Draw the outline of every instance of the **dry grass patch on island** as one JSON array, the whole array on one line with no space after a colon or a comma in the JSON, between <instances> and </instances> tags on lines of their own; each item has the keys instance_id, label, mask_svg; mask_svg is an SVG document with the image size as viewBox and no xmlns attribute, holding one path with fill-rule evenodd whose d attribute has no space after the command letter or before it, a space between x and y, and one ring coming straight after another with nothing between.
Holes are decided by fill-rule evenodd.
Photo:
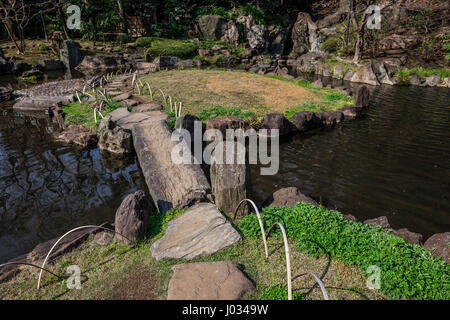
<instances>
[{"instance_id":1,"label":"dry grass patch on island","mask_svg":"<svg viewBox=\"0 0 450 320\"><path fill-rule=\"evenodd\" d=\"M267 113L277 112L287 115L304 110L315 111L334 110L354 102L353 100L334 90L308 88L293 80L283 80L272 77L239 71L207 70L192 69L190 70L174 70L157 72L142 77L142 81L148 82L155 92L159 89L163 90L166 96L170 95L173 101L181 101L183 105L183 113L199 115L202 110L217 106L225 108L236 108L244 112L252 112L259 117ZM153 99L161 101L161 95L156 92Z\"/></svg>"}]
</instances>

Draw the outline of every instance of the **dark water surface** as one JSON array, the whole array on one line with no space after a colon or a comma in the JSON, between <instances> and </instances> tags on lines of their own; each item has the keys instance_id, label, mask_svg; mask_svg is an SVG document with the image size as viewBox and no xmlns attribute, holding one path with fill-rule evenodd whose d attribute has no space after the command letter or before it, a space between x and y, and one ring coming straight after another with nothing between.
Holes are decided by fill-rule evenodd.
<instances>
[{"instance_id":1,"label":"dark water surface","mask_svg":"<svg viewBox=\"0 0 450 320\"><path fill-rule=\"evenodd\" d=\"M10 110L0 109L0 263L31 250L37 243L59 236L74 227L89 224L98 224L108 221L113 222L115 212L124 196L140 188L147 188L134 157L123 161L103 156L98 149L82 150L54 142L47 133L58 129L56 125L49 123L47 119L41 119L21 115Z\"/></svg>"},{"instance_id":2,"label":"dark water surface","mask_svg":"<svg viewBox=\"0 0 450 320\"><path fill-rule=\"evenodd\" d=\"M280 170L276 176L261 176L255 167L252 171L252 181L254 185L254 198L261 202L275 190L283 187L294 186L327 207L336 209L346 214L352 214L361 220L386 215L394 228L406 227L413 231L422 233L425 238L434 233L450 231L450 90L442 88L402 87L383 86L375 89L369 110L360 119L343 124L332 130L309 136L296 135L280 146Z\"/></svg>"}]
</instances>

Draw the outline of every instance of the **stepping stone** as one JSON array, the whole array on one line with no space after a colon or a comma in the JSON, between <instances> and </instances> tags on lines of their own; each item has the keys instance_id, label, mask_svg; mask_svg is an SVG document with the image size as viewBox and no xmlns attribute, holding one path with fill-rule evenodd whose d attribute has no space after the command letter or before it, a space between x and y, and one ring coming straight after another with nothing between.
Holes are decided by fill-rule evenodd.
<instances>
[{"instance_id":1,"label":"stepping stone","mask_svg":"<svg viewBox=\"0 0 450 320\"><path fill-rule=\"evenodd\" d=\"M129 93L123 93L113 98L112 100L117 102L129 99L131 98L131 94Z\"/></svg>"},{"instance_id":2,"label":"stepping stone","mask_svg":"<svg viewBox=\"0 0 450 320\"><path fill-rule=\"evenodd\" d=\"M139 105L133 109L133 112L143 112L154 111L158 111L162 110L162 105L155 103L145 103L147 104L143 104Z\"/></svg>"},{"instance_id":3,"label":"stepping stone","mask_svg":"<svg viewBox=\"0 0 450 320\"><path fill-rule=\"evenodd\" d=\"M133 113L134 116L145 116L149 119L133 126L132 130L133 142L149 191L160 213L164 213L173 208L181 209L188 205L202 200L206 200L207 196L210 192L210 186L202 169L199 164L178 164L173 162L172 157L172 149L180 144L172 139L172 132L165 121L156 121L157 118L146 115L142 113Z\"/></svg>"},{"instance_id":4,"label":"stepping stone","mask_svg":"<svg viewBox=\"0 0 450 320\"><path fill-rule=\"evenodd\" d=\"M234 262L228 261L221 262L206 262L190 263L175 265L172 269L174 273L169 283L167 300L237 300L242 298L245 293L254 290L254 286L250 280L246 277Z\"/></svg>"},{"instance_id":5,"label":"stepping stone","mask_svg":"<svg viewBox=\"0 0 450 320\"><path fill-rule=\"evenodd\" d=\"M239 234L219 211L216 206L210 203L198 203L190 208L181 215L168 223L164 236L156 241L151 248L152 256L157 260L165 258L185 259L190 260L199 257L211 255L240 241L241 237ZM180 179L179 184L184 183Z\"/></svg>"},{"instance_id":6,"label":"stepping stone","mask_svg":"<svg viewBox=\"0 0 450 320\"><path fill-rule=\"evenodd\" d=\"M132 99L128 99L120 101L117 103L119 104L126 107L132 107L136 106L140 104L140 102Z\"/></svg>"},{"instance_id":7,"label":"stepping stone","mask_svg":"<svg viewBox=\"0 0 450 320\"><path fill-rule=\"evenodd\" d=\"M111 116L111 120L115 122L116 122L120 119L128 116L131 114L128 110L127 108L119 108L107 114Z\"/></svg>"},{"instance_id":8,"label":"stepping stone","mask_svg":"<svg viewBox=\"0 0 450 320\"><path fill-rule=\"evenodd\" d=\"M128 130L132 129L134 125L144 121L150 120L150 116L146 115L142 113L129 113L127 116L120 118L117 122L118 125L124 129Z\"/></svg>"},{"instance_id":9,"label":"stepping stone","mask_svg":"<svg viewBox=\"0 0 450 320\"><path fill-rule=\"evenodd\" d=\"M107 91L107 94L113 96L117 96L123 94L123 92L121 91Z\"/></svg>"}]
</instances>

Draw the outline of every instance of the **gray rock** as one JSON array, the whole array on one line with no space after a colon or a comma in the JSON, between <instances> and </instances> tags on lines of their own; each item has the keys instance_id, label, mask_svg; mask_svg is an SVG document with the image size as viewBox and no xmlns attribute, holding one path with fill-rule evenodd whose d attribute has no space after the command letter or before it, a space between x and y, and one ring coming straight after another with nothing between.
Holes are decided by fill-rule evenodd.
<instances>
[{"instance_id":1,"label":"gray rock","mask_svg":"<svg viewBox=\"0 0 450 320\"><path fill-rule=\"evenodd\" d=\"M181 209L188 205L205 199L211 188L200 166L196 164L178 164L173 162L172 155L172 151L179 143L171 140L172 134L170 129L165 121L156 121L143 121L133 126L133 142L149 191L156 206L161 213L163 213L173 208Z\"/></svg>"},{"instance_id":2,"label":"gray rock","mask_svg":"<svg viewBox=\"0 0 450 320\"><path fill-rule=\"evenodd\" d=\"M93 242L101 246L106 246L110 244L113 241L114 237L114 233L106 231L104 231L97 233L94 237Z\"/></svg>"},{"instance_id":3,"label":"gray rock","mask_svg":"<svg viewBox=\"0 0 450 320\"><path fill-rule=\"evenodd\" d=\"M74 144L84 148L94 147L98 143L98 139L96 134L85 127L80 125L69 125L61 134L57 135L57 139L61 140L69 144Z\"/></svg>"},{"instance_id":4,"label":"gray rock","mask_svg":"<svg viewBox=\"0 0 450 320\"><path fill-rule=\"evenodd\" d=\"M112 121L116 122L121 119L130 115L131 114L128 110L127 108L118 108L108 114L108 116L110 116Z\"/></svg>"},{"instance_id":5,"label":"gray rock","mask_svg":"<svg viewBox=\"0 0 450 320\"><path fill-rule=\"evenodd\" d=\"M358 115L358 108L357 108L353 106L347 106L339 110L343 113L344 117L344 120L350 120L355 119Z\"/></svg>"},{"instance_id":6,"label":"gray rock","mask_svg":"<svg viewBox=\"0 0 450 320\"><path fill-rule=\"evenodd\" d=\"M221 116L207 121L206 128L206 130L212 129L216 129L220 131L225 139L226 135L226 130L229 129L235 130L238 129L246 130L249 129L249 122L244 119L241 118L236 116Z\"/></svg>"},{"instance_id":7,"label":"gray rock","mask_svg":"<svg viewBox=\"0 0 450 320\"><path fill-rule=\"evenodd\" d=\"M362 83L375 86L379 85L379 82L374 71L373 71L371 62L368 64L360 68L352 77L350 81L358 83Z\"/></svg>"},{"instance_id":8,"label":"gray rock","mask_svg":"<svg viewBox=\"0 0 450 320\"><path fill-rule=\"evenodd\" d=\"M304 202L312 204L318 206L318 203L309 197L300 192L299 188L293 187L289 187L280 189L275 192L263 202L262 207L275 207L280 206L287 207L291 207L295 206L299 202Z\"/></svg>"},{"instance_id":9,"label":"gray rock","mask_svg":"<svg viewBox=\"0 0 450 320\"><path fill-rule=\"evenodd\" d=\"M254 290L254 286L250 280L245 276L234 262L229 261L225 262L203 262L182 264L172 267L173 275L169 283L167 300L237 300L242 298L245 293Z\"/></svg>"},{"instance_id":10,"label":"gray rock","mask_svg":"<svg viewBox=\"0 0 450 320\"><path fill-rule=\"evenodd\" d=\"M339 79L343 79L344 77L345 67L341 65L336 65L333 69L333 78Z\"/></svg>"},{"instance_id":11,"label":"gray rock","mask_svg":"<svg viewBox=\"0 0 450 320\"><path fill-rule=\"evenodd\" d=\"M13 90L11 88L1 87L0 88L0 102L4 101L8 101L13 99Z\"/></svg>"},{"instance_id":12,"label":"gray rock","mask_svg":"<svg viewBox=\"0 0 450 320\"><path fill-rule=\"evenodd\" d=\"M81 62L82 58L80 50L80 45L74 41L72 40L64 40L63 43L63 49L60 50L60 57L62 62L68 70L69 69L73 69L78 66Z\"/></svg>"},{"instance_id":13,"label":"gray rock","mask_svg":"<svg viewBox=\"0 0 450 320\"><path fill-rule=\"evenodd\" d=\"M312 83L311 84L312 87L317 88L322 88L324 87L323 82L319 79L317 80Z\"/></svg>"},{"instance_id":14,"label":"gray rock","mask_svg":"<svg viewBox=\"0 0 450 320\"><path fill-rule=\"evenodd\" d=\"M425 82L424 86L434 87L439 85L441 82L441 77L439 76L430 76L425 78Z\"/></svg>"},{"instance_id":15,"label":"gray rock","mask_svg":"<svg viewBox=\"0 0 450 320\"><path fill-rule=\"evenodd\" d=\"M108 115L103 119L102 119L99 125L98 134L98 146L101 150L105 150L109 152L117 155L121 155L130 154L132 151L132 138L131 133L126 131L112 121L110 115Z\"/></svg>"},{"instance_id":16,"label":"gray rock","mask_svg":"<svg viewBox=\"0 0 450 320\"><path fill-rule=\"evenodd\" d=\"M134 193L127 196L122 202L115 215L115 231L119 233L114 235L114 240L128 244L144 239L146 237L148 222L148 217L151 212L154 211L154 207L151 201L144 191L139 190Z\"/></svg>"},{"instance_id":17,"label":"gray rock","mask_svg":"<svg viewBox=\"0 0 450 320\"><path fill-rule=\"evenodd\" d=\"M117 120L117 124L124 129L128 130L132 130L135 125L140 123L160 121L166 121L171 117L167 114L159 111L149 111L151 112L131 113L125 117L121 118Z\"/></svg>"},{"instance_id":18,"label":"gray rock","mask_svg":"<svg viewBox=\"0 0 450 320\"><path fill-rule=\"evenodd\" d=\"M391 227L386 216L379 216L381 217L370 219L368 219L363 222L365 224L371 224L376 226L380 226L386 229Z\"/></svg>"},{"instance_id":19,"label":"gray rock","mask_svg":"<svg viewBox=\"0 0 450 320\"><path fill-rule=\"evenodd\" d=\"M325 60L327 56L325 53L315 52L310 52L306 54L305 54L298 58L297 70L301 72L315 72L317 68L317 65L324 61ZM328 72L328 77L330 72L328 67L327 66ZM324 68L322 65L322 69L324 70ZM323 74L323 71L320 73Z\"/></svg>"},{"instance_id":20,"label":"gray rock","mask_svg":"<svg viewBox=\"0 0 450 320\"><path fill-rule=\"evenodd\" d=\"M137 106L133 109L133 112L142 112L157 111L161 111L162 109L162 105L157 103L144 103L146 104L141 104Z\"/></svg>"},{"instance_id":21,"label":"gray rock","mask_svg":"<svg viewBox=\"0 0 450 320\"><path fill-rule=\"evenodd\" d=\"M190 60L184 60L180 61L175 64L175 67L179 69L187 69L195 67L193 60L188 59Z\"/></svg>"},{"instance_id":22,"label":"gray rock","mask_svg":"<svg viewBox=\"0 0 450 320\"><path fill-rule=\"evenodd\" d=\"M179 58L177 57L163 56L161 56L154 59L153 64L157 65L159 67L157 68L172 67L174 66L179 62Z\"/></svg>"},{"instance_id":23,"label":"gray rock","mask_svg":"<svg viewBox=\"0 0 450 320\"><path fill-rule=\"evenodd\" d=\"M129 99L131 98L131 94L129 93L124 93L122 94L117 96L113 98L112 97L112 101L116 101L117 102Z\"/></svg>"},{"instance_id":24,"label":"gray rock","mask_svg":"<svg viewBox=\"0 0 450 320\"><path fill-rule=\"evenodd\" d=\"M107 72L113 70L117 68L117 62L114 57L101 56L95 55L97 56L86 56L78 66L77 69L79 69L86 72L96 72L94 73L103 72Z\"/></svg>"},{"instance_id":25,"label":"gray rock","mask_svg":"<svg viewBox=\"0 0 450 320\"><path fill-rule=\"evenodd\" d=\"M259 51L265 48L266 44L265 35L265 26L263 25L253 25L250 29L247 34L247 38L249 43L250 48L254 49L258 51Z\"/></svg>"},{"instance_id":26,"label":"gray rock","mask_svg":"<svg viewBox=\"0 0 450 320\"><path fill-rule=\"evenodd\" d=\"M246 156L244 144L239 146L243 149L237 148L238 142L233 143L233 149L232 154L227 155L227 144L232 142L219 143L213 151L211 159L210 173L212 190L214 197L214 201L216 205L221 211L229 214L233 214L241 200L250 198L251 185L250 176L250 168ZM240 217L248 214L248 209L246 205L241 205L239 212Z\"/></svg>"},{"instance_id":27,"label":"gray rock","mask_svg":"<svg viewBox=\"0 0 450 320\"><path fill-rule=\"evenodd\" d=\"M291 119L291 121L298 131L303 132L315 129L320 128L324 125L322 121L315 113L306 111L302 111L294 115Z\"/></svg>"},{"instance_id":28,"label":"gray rock","mask_svg":"<svg viewBox=\"0 0 450 320\"><path fill-rule=\"evenodd\" d=\"M181 215L169 222L166 230L164 236L156 241L151 248L152 256L157 260L165 258L170 258L191 260L197 257L209 256L242 240L239 234L213 204L207 203L200 203L193 206Z\"/></svg>"},{"instance_id":29,"label":"gray rock","mask_svg":"<svg viewBox=\"0 0 450 320\"><path fill-rule=\"evenodd\" d=\"M73 96L37 96L35 97L29 97L21 98L18 102L14 104L13 109L20 111L47 111L51 107L56 104L63 102L73 102Z\"/></svg>"},{"instance_id":30,"label":"gray rock","mask_svg":"<svg viewBox=\"0 0 450 320\"><path fill-rule=\"evenodd\" d=\"M48 71L63 70L65 67L64 63L62 61L53 59L48 59L44 60L41 60L39 63L44 71Z\"/></svg>"},{"instance_id":31,"label":"gray rock","mask_svg":"<svg viewBox=\"0 0 450 320\"><path fill-rule=\"evenodd\" d=\"M265 114L262 120L260 127L260 129L267 129L269 135L272 135L272 130L277 129L280 136L288 134L292 132L294 128L293 124L288 121L282 114L276 113L273 113L269 114Z\"/></svg>"},{"instance_id":32,"label":"gray rock","mask_svg":"<svg viewBox=\"0 0 450 320\"><path fill-rule=\"evenodd\" d=\"M326 111L318 113L316 113L316 116L322 121L325 126L330 127L334 126L334 125L338 124L344 120L344 116L342 111L338 110L334 110L336 111Z\"/></svg>"},{"instance_id":33,"label":"gray rock","mask_svg":"<svg viewBox=\"0 0 450 320\"><path fill-rule=\"evenodd\" d=\"M450 263L450 232L441 233L435 234L429 238L427 240L424 244L424 247L429 250L434 257L441 257L445 262Z\"/></svg>"}]
</instances>

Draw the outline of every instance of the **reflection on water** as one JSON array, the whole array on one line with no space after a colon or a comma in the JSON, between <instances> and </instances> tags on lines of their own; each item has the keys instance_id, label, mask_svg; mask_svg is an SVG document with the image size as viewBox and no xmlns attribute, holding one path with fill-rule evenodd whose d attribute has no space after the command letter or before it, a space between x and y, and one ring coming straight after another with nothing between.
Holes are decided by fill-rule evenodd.
<instances>
[{"instance_id":1,"label":"reflection on water","mask_svg":"<svg viewBox=\"0 0 450 320\"><path fill-rule=\"evenodd\" d=\"M434 233L450 231L450 90L441 88L401 87L382 86L376 89L370 107L362 118L342 125L332 130L309 136L295 136L288 142L283 143L280 148L280 170L276 176L260 176L256 167L252 169L253 192L256 199L260 202L276 189L289 186L296 186L303 192L328 207L337 209L346 214L350 213L361 219L386 215L394 228L406 227L413 231L420 232L426 237Z\"/></svg>"},{"instance_id":2,"label":"reflection on water","mask_svg":"<svg viewBox=\"0 0 450 320\"><path fill-rule=\"evenodd\" d=\"M102 155L98 149L88 150L79 150L73 147L57 143L49 139L48 133L58 129L57 125L49 122L44 118L40 119L21 115L10 111L2 110L0 114L0 263L28 251L38 243L58 236L74 227L89 224L98 224L107 221L113 222L115 211L124 197L138 189L147 189L135 159L119 160Z\"/></svg>"}]
</instances>

